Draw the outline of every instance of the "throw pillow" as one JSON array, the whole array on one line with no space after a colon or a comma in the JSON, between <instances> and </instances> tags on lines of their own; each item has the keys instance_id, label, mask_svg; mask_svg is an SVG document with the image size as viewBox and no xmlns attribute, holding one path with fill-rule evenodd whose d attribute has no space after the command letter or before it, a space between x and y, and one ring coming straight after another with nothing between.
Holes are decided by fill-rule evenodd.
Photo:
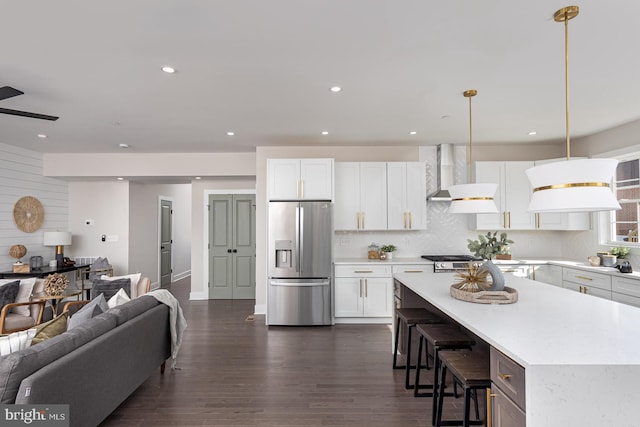
<instances>
[{"instance_id":1,"label":"throw pillow","mask_svg":"<svg viewBox=\"0 0 640 427\"><path fill-rule=\"evenodd\" d=\"M120 289L124 289L128 296L130 295L131 289L131 280L128 278L122 278L120 279L112 280L108 280L98 279L94 280L91 290L91 297L92 299L96 298L99 294L104 294L105 299L109 299L115 295Z\"/></svg>"},{"instance_id":2,"label":"throw pillow","mask_svg":"<svg viewBox=\"0 0 640 427\"><path fill-rule=\"evenodd\" d=\"M119 305L126 303L126 302L131 301L129 297L126 293L124 289L120 289L117 293L110 298L107 303L109 308L113 308Z\"/></svg>"},{"instance_id":3,"label":"throw pillow","mask_svg":"<svg viewBox=\"0 0 640 427\"><path fill-rule=\"evenodd\" d=\"M67 330L71 330L79 326L86 321L102 313L108 309L107 303L105 299L103 294L100 295L88 303L77 312L71 316L68 322L67 326Z\"/></svg>"},{"instance_id":4,"label":"throw pillow","mask_svg":"<svg viewBox=\"0 0 640 427\"><path fill-rule=\"evenodd\" d=\"M32 291L37 279L34 276L33 278L20 279L20 289L16 298L15 301L17 303L29 302L31 297ZM30 316L30 306L20 306L12 308L11 312L14 313L26 316ZM15 281L15 279L8 280L0 280L0 286L10 282Z\"/></svg>"},{"instance_id":5,"label":"throw pillow","mask_svg":"<svg viewBox=\"0 0 640 427\"><path fill-rule=\"evenodd\" d=\"M12 333L12 334L0 336L0 356L4 356L27 348L31 345L31 341L36 333L36 329L28 329L30 330L21 331Z\"/></svg>"},{"instance_id":6,"label":"throw pillow","mask_svg":"<svg viewBox=\"0 0 640 427\"><path fill-rule=\"evenodd\" d=\"M141 278L141 273L135 273L127 275L119 276L109 276L105 275L101 276L101 280L116 280L126 278L130 278L131 287L131 291L127 294L132 298L138 297L137 286Z\"/></svg>"},{"instance_id":7,"label":"throw pillow","mask_svg":"<svg viewBox=\"0 0 640 427\"><path fill-rule=\"evenodd\" d=\"M21 281L17 280L0 286L0 311L5 305L9 304L14 303L18 294L20 286L20 282Z\"/></svg>"},{"instance_id":8,"label":"throw pillow","mask_svg":"<svg viewBox=\"0 0 640 427\"><path fill-rule=\"evenodd\" d=\"M91 266L91 270L100 270L105 269L111 267L107 258L98 257L92 264ZM89 275L89 279L92 281L98 278L99 274L100 273L91 273L90 271Z\"/></svg>"},{"instance_id":9,"label":"throw pillow","mask_svg":"<svg viewBox=\"0 0 640 427\"><path fill-rule=\"evenodd\" d=\"M31 346L32 345L39 343L62 333L67 330L67 322L68 312L64 312L51 320L47 322L40 324L35 327L36 333L31 342Z\"/></svg>"}]
</instances>

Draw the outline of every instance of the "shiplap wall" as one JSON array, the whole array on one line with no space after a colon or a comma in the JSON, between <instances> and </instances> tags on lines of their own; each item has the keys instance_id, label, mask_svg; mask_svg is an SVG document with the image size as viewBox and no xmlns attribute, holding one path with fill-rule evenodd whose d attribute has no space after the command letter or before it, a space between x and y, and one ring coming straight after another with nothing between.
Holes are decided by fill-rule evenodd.
<instances>
[{"instance_id":1,"label":"shiplap wall","mask_svg":"<svg viewBox=\"0 0 640 427\"><path fill-rule=\"evenodd\" d=\"M42 176L42 154L12 146L0 143L0 271L10 271L15 260L8 255L11 245L22 244L27 248L27 255L21 260L27 264L31 256L42 255L45 263L54 258L54 247L43 247L43 231L66 231L68 227L68 184L63 181ZM26 233L18 229L13 219L13 209L15 202L24 196L31 196L37 198L43 205L45 212L45 218L42 228L32 233Z\"/></svg>"}]
</instances>

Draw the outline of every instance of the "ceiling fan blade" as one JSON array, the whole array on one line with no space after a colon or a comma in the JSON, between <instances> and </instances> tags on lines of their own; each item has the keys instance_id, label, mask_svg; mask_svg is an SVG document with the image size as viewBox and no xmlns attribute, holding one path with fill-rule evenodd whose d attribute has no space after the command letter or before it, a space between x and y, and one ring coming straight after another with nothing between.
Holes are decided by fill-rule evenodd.
<instances>
[{"instance_id":1,"label":"ceiling fan blade","mask_svg":"<svg viewBox=\"0 0 640 427\"><path fill-rule=\"evenodd\" d=\"M24 94L25 93L21 91L8 86L3 86L5 87L0 87L0 100L8 99L9 98Z\"/></svg>"},{"instance_id":2,"label":"ceiling fan blade","mask_svg":"<svg viewBox=\"0 0 640 427\"><path fill-rule=\"evenodd\" d=\"M55 121L59 119L59 117L41 114L22 111L2 108L0 108L0 114L6 114L25 117L40 119L46 120Z\"/></svg>"}]
</instances>

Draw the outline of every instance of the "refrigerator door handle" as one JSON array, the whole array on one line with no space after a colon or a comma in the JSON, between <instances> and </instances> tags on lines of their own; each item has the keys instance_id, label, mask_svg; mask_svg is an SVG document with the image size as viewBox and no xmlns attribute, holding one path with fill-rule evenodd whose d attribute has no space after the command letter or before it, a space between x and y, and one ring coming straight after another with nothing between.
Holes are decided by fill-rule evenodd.
<instances>
[{"instance_id":1,"label":"refrigerator door handle","mask_svg":"<svg viewBox=\"0 0 640 427\"><path fill-rule=\"evenodd\" d=\"M311 282L299 281L291 282L293 281L279 281L273 279L269 281L269 285L273 286L292 287L306 287L327 286L331 285L329 280L323 280Z\"/></svg>"},{"instance_id":2,"label":"refrigerator door handle","mask_svg":"<svg viewBox=\"0 0 640 427\"><path fill-rule=\"evenodd\" d=\"M300 261L301 255L299 251L301 251L301 246L300 237L301 233L300 226L300 207L298 206L295 211L295 241L294 245L297 245L297 248L295 248L295 271L300 272L301 267L301 263Z\"/></svg>"},{"instance_id":3,"label":"refrigerator door handle","mask_svg":"<svg viewBox=\"0 0 640 427\"><path fill-rule=\"evenodd\" d=\"M299 210L299 220L297 228L299 232L298 240L299 244L299 269L300 273L304 267L304 214L304 209L302 206L298 208Z\"/></svg>"}]
</instances>

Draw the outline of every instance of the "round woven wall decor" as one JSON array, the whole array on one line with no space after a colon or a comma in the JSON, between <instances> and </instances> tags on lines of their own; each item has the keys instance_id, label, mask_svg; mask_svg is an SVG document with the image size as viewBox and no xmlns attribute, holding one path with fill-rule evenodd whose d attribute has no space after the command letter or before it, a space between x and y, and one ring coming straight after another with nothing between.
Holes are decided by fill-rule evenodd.
<instances>
[{"instance_id":1,"label":"round woven wall decor","mask_svg":"<svg viewBox=\"0 0 640 427\"><path fill-rule=\"evenodd\" d=\"M30 233L36 231L42 226L44 219L44 209L39 200L31 196L26 196L21 198L15 203L13 213L14 220L18 228L23 231Z\"/></svg>"}]
</instances>

